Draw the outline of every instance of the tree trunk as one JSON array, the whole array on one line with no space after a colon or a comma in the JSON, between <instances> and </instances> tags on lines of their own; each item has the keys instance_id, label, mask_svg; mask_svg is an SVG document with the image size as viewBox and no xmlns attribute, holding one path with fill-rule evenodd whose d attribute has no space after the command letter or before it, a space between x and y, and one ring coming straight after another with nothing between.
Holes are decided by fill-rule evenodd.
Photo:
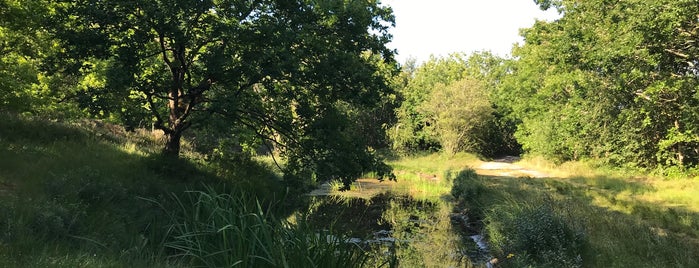
<instances>
[{"instance_id":1,"label":"tree trunk","mask_svg":"<svg viewBox=\"0 0 699 268\"><path fill-rule=\"evenodd\" d=\"M167 135L167 140L165 146L163 150L163 154L169 156L175 156L175 157L179 155L181 145L182 129L178 129L174 131Z\"/></svg>"}]
</instances>

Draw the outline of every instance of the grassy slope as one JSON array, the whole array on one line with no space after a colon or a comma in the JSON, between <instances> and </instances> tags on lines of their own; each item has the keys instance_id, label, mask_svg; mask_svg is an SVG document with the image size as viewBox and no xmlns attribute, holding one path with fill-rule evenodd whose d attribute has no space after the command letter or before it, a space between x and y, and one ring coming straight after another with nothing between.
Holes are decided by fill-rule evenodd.
<instances>
[{"instance_id":1,"label":"grassy slope","mask_svg":"<svg viewBox=\"0 0 699 268\"><path fill-rule=\"evenodd\" d=\"M234 183L220 178L221 173L227 177L240 175L189 160L162 159L154 152L158 151L157 138L146 134L126 133L117 128L86 121L71 125L61 124L0 113L0 216L0 267L144 267L173 266L163 255L161 243L169 219L157 205L145 199L158 201L168 206L171 200L171 194L201 188L204 183L227 189L256 184L260 193L270 194L274 192L271 174L258 175L256 183Z\"/></svg>"}]
</instances>

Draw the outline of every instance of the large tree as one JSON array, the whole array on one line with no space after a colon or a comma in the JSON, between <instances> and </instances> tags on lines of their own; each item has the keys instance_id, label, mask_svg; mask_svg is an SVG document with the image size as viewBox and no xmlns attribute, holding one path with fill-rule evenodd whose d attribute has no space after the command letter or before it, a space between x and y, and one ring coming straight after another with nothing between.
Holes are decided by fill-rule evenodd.
<instances>
[{"instance_id":1,"label":"large tree","mask_svg":"<svg viewBox=\"0 0 699 268\"><path fill-rule=\"evenodd\" d=\"M202 125L215 119L249 129L260 137L270 140L289 153L322 151L324 144L303 142L320 131L311 128L323 127L322 122L338 115L338 102L358 107L372 107L389 88L380 66L385 62L393 65L393 52L384 45L391 40L387 31L393 24L391 9L381 6L378 1L240 0L165 1L103 0L56 1L53 19L49 20L54 36L60 39L65 49L62 56L61 71L87 73L101 71L104 81L100 94L116 95L116 100L141 100L140 107L149 112L155 126L167 135L164 153L178 156L183 132L193 126ZM335 127L328 135L342 131L343 127ZM317 148L300 148L311 144ZM370 154L363 148L364 156Z\"/></svg>"}]
</instances>

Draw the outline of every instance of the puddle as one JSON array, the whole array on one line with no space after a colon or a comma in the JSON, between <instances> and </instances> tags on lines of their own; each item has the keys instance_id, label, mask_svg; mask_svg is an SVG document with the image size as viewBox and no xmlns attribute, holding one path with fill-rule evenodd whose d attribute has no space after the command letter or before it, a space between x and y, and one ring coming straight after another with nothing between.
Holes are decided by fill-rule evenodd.
<instances>
[{"instance_id":1,"label":"puddle","mask_svg":"<svg viewBox=\"0 0 699 268\"><path fill-rule=\"evenodd\" d=\"M349 197L370 198L379 194L384 193L391 190L397 182L387 180L381 181L376 179L368 178L360 178L353 183L353 187L351 191L346 191L341 193L333 192L330 182L326 182L322 184L316 189L305 195L310 196L326 196L330 195L339 194L345 197Z\"/></svg>"}]
</instances>

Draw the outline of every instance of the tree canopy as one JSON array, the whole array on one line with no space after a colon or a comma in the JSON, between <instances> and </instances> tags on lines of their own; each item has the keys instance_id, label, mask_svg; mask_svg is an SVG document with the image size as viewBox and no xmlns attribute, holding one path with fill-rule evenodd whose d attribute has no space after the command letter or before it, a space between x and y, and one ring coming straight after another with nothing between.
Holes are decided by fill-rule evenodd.
<instances>
[{"instance_id":1,"label":"tree canopy","mask_svg":"<svg viewBox=\"0 0 699 268\"><path fill-rule=\"evenodd\" d=\"M504 84L504 94L520 123L516 136L527 151L563 161L592 157L606 160L615 164L648 167L659 165L676 166L692 166L699 163L699 108L697 56L699 5L694 1L626 1L540 1L542 8L556 7L563 15L561 19L551 22L538 22L532 27L522 31L526 43L512 51L516 61L511 74Z\"/></svg>"},{"instance_id":2,"label":"tree canopy","mask_svg":"<svg viewBox=\"0 0 699 268\"><path fill-rule=\"evenodd\" d=\"M504 113L500 112L504 107L498 107L498 89L507 70L506 60L487 52L478 52L470 55L462 54L453 54L443 58L433 57L418 67L404 69L405 80L400 90L400 107L396 108L397 121L389 132L393 142L393 148L401 152L413 152L421 150L440 150L449 154L460 152L471 152L490 157L503 154L519 154L519 146L512 136L513 129L512 124L503 118Z\"/></svg>"},{"instance_id":3,"label":"tree canopy","mask_svg":"<svg viewBox=\"0 0 699 268\"><path fill-rule=\"evenodd\" d=\"M287 157L289 174L312 173L324 179L341 178L347 181L366 171L378 170L380 175L389 174L387 166L377 159L366 139L347 136L348 130L359 128L348 117L366 118L364 111L379 111L391 94L391 78L397 69L392 51L385 46L392 39L387 30L395 24L391 9L380 5L379 1L343 1L211 0L201 1L48 0L44 1L2 1L3 8L0 29L0 50L7 51L0 59L0 90L5 93L1 99L3 105L23 103L20 98L32 91L21 87L48 86L55 102L72 102L89 115L113 119L130 127L151 125L166 134L167 140L163 152L168 155L179 155L183 135L190 128L247 135L236 140L250 140L273 147ZM29 51L16 50L11 42L32 44L32 31L40 33L42 47L36 49L39 60L34 60ZM36 81L37 77L49 77L53 81ZM356 131L353 135L364 135L363 131Z\"/></svg>"}]
</instances>

